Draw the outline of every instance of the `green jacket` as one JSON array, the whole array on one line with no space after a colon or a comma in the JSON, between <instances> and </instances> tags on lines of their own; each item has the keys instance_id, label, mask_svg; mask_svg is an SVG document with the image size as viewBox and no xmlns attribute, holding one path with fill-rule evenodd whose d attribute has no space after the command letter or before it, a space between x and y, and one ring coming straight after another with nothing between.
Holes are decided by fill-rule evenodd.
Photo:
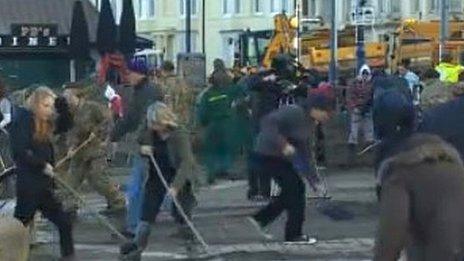
<instances>
[{"instance_id":1,"label":"green jacket","mask_svg":"<svg viewBox=\"0 0 464 261\"><path fill-rule=\"evenodd\" d=\"M178 128L172 132L166 141L167 143L168 153L171 165L176 171L176 175L171 186L179 190L189 181L193 184L197 183L199 174L201 170L194 157L189 138L189 132L182 128ZM153 145L153 135L152 131L147 128L141 131L137 142L141 145Z\"/></svg>"},{"instance_id":2,"label":"green jacket","mask_svg":"<svg viewBox=\"0 0 464 261\"><path fill-rule=\"evenodd\" d=\"M233 103L242 93L242 87L237 85L232 85L228 87L217 87L213 86L208 88L202 93L198 99L197 109L197 115L199 123L203 126L207 126L212 122L231 118L234 114Z\"/></svg>"}]
</instances>

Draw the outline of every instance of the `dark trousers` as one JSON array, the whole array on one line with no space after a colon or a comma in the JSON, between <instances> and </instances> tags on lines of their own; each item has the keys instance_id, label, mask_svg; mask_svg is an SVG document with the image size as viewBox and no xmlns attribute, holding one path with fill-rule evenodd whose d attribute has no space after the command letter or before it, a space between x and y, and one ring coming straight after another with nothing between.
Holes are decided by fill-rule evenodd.
<instances>
[{"instance_id":1,"label":"dark trousers","mask_svg":"<svg viewBox=\"0 0 464 261\"><path fill-rule=\"evenodd\" d=\"M265 207L258 212L254 217L258 222L265 226L274 221L283 211L287 211L288 215L285 230L285 240L291 240L302 235L302 226L304 221L305 209L305 187L303 182L299 176L295 171L291 162L277 157L272 157L260 156L260 167L277 182L281 189L280 195L274 199Z\"/></svg>"},{"instance_id":2,"label":"dark trousers","mask_svg":"<svg viewBox=\"0 0 464 261\"><path fill-rule=\"evenodd\" d=\"M250 153L248 156L248 179L249 187L248 196L250 197L260 195L264 197L269 198L270 197L271 183L271 176L266 173L266 170L261 162L266 159L259 154L255 153Z\"/></svg>"},{"instance_id":3,"label":"dark trousers","mask_svg":"<svg viewBox=\"0 0 464 261\"><path fill-rule=\"evenodd\" d=\"M193 193L192 186L191 182L187 182L184 186L178 193L176 197L185 213L188 218L191 219L193 209L197 203L196 199ZM174 219L178 224L182 225L186 224L184 219L179 212L177 207L173 204L171 210L171 214Z\"/></svg>"},{"instance_id":4,"label":"dark trousers","mask_svg":"<svg viewBox=\"0 0 464 261\"><path fill-rule=\"evenodd\" d=\"M141 220L150 223L154 223L159 212L167 192L166 189L158 175L155 171L153 167L150 167L150 172L149 177L145 185L143 201L142 206L142 211ZM162 174L169 186L171 184L175 176L175 170L162 170Z\"/></svg>"},{"instance_id":5,"label":"dark trousers","mask_svg":"<svg viewBox=\"0 0 464 261\"><path fill-rule=\"evenodd\" d=\"M315 156L317 165L324 165L328 162L326 162L325 149L325 135L323 130L323 126L321 124L317 124L316 127L316 132L315 137L316 135L316 141L315 148L316 154Z\"/></svg>"},{"instance_id":6,"label":"dark trousers","mask_svg":"<svg viewBox=\"0 0 464 261\"><path fill-rule=\"evenodd\" d=\"M28 225L32 220L37 210L41 211L45 218L51 221L58 229L60 237L60 243L61 255L64 257L74 254L74 244L72 234L72 222L70 216L64 212L61 204L55 197L51 189L31 186L25 186L18 183L17 188L17 203L14 216L21 221L24 225Z\"/></svg>"}]
</instances>

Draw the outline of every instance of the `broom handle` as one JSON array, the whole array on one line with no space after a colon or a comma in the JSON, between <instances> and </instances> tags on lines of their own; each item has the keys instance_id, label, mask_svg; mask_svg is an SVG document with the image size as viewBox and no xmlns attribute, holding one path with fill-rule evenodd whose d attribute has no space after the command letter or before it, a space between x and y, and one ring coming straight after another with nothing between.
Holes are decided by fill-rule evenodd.
<instances>
[{"instance_id":1,"label":"broom handle","mask_svg":"<svg viewBox=\"0 0 464 261\"><path fill-rule=\"evenodd\" d=\"M168 183L162 174L161 170L156 160L153 155L149 155L150 160L151 162L154 166L156 170L156 172L158 176L162 182L169 195L171 195L174 204L177 209L181 215L182 217L189 227L206 252L209 253L210 246L209 248L209 246L186 214L183 208L177 199L175 195L173 195Z\"/></svg>"}]
</instances>

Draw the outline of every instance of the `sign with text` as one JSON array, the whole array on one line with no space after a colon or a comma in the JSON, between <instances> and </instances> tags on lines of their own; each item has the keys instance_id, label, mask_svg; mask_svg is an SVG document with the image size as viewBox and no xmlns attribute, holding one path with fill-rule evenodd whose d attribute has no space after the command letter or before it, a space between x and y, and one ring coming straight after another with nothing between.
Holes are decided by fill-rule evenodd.
<instances>
[{"instance_id":1,"label":"sign with text","mask_svg":"<svg viewBox=\"0 0 464 261\"><path fill-rule=\"evenodd\" d=\"M12 24L11 27L11 32L12 36L37 38L44 37L48 38L49 37L56 37L58 34L58 25L56 24Z\"/></svg>"},{"instance_id":2,"label":"sign with text","mask_svg":"<svg viewBox=\"0 0 464 261\"><path fill-rule=\"evenodd\" d=\"M178 69L177 73L183 77L190 86L198 88L202 88L206 86L206 59L204 55L200 53L179 53L177 57Z\"/></svg>"},{"instance_id":3,"label":"sign with text","mask_svg":"<svg viewBox=\"0 0 464 261\"><path fill-rule=\"evenodd\" d=\"M0 48L23 48L46 47L67 47L69 44L69 37L63 36L57 37L59 36L39 37L26 37L6 35L0 35Z\"/></svg>"}]
</instances>

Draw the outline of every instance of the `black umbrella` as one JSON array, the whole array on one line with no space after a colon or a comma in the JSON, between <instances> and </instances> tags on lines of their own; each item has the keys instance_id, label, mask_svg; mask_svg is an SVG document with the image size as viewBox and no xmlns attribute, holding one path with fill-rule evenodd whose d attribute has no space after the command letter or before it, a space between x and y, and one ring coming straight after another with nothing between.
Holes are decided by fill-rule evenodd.
<instances>
[{"instance_id":1,"label":"black umbrella","mask_svg":"<svg viewBox=\"0 0 464 261\"><path fill-rule=\"evenodd\" d=\"M78 0L74 3L71 26L70 35L70 40L69 53L72 60L71 66L75 73L71 80L76 80L80 78L82 69L83 69L84 61L88 59L90 50L89 43L89 35L88 26L83 8L82 2Z\"/></svg>"},{"instance_id":2,"label":"black umbrella","mask_svg":"<svg viewBox=\"0 0 464 261\"><path fill-rule=\"evenodd\" d=\"M82 1L78 0L74 3L72 20L70 34L70 45L69 49L70 55L72 59L85 59L89 57L89 34L87 21L85 15L83 8Z\"/></svg>"},{"instance_id":3,"label":"black umbrella","mask_svg":"<svg viewBox=\"0 0 464 261\"><path fill-rule=\"evenodd\" d=\"M97 48L100 54L110 53L115 51L117 46L117 28L115 22L115 20L109 0L102 0L101 4L101 8L99 16L98 26L97 33Z\"/></svg>"},{"instance_id":4,"label":"black umbrella","mask_svg":"<svg viewBox=\"0 0 464 261\"><path fill-rule=\"evenodd\" d=\"M120 20L119 49L126 57L132 56L135 51L136 43L136 23L132 0L124 0L123 5L122 15Z\"/></svg>"}]
</instances>

